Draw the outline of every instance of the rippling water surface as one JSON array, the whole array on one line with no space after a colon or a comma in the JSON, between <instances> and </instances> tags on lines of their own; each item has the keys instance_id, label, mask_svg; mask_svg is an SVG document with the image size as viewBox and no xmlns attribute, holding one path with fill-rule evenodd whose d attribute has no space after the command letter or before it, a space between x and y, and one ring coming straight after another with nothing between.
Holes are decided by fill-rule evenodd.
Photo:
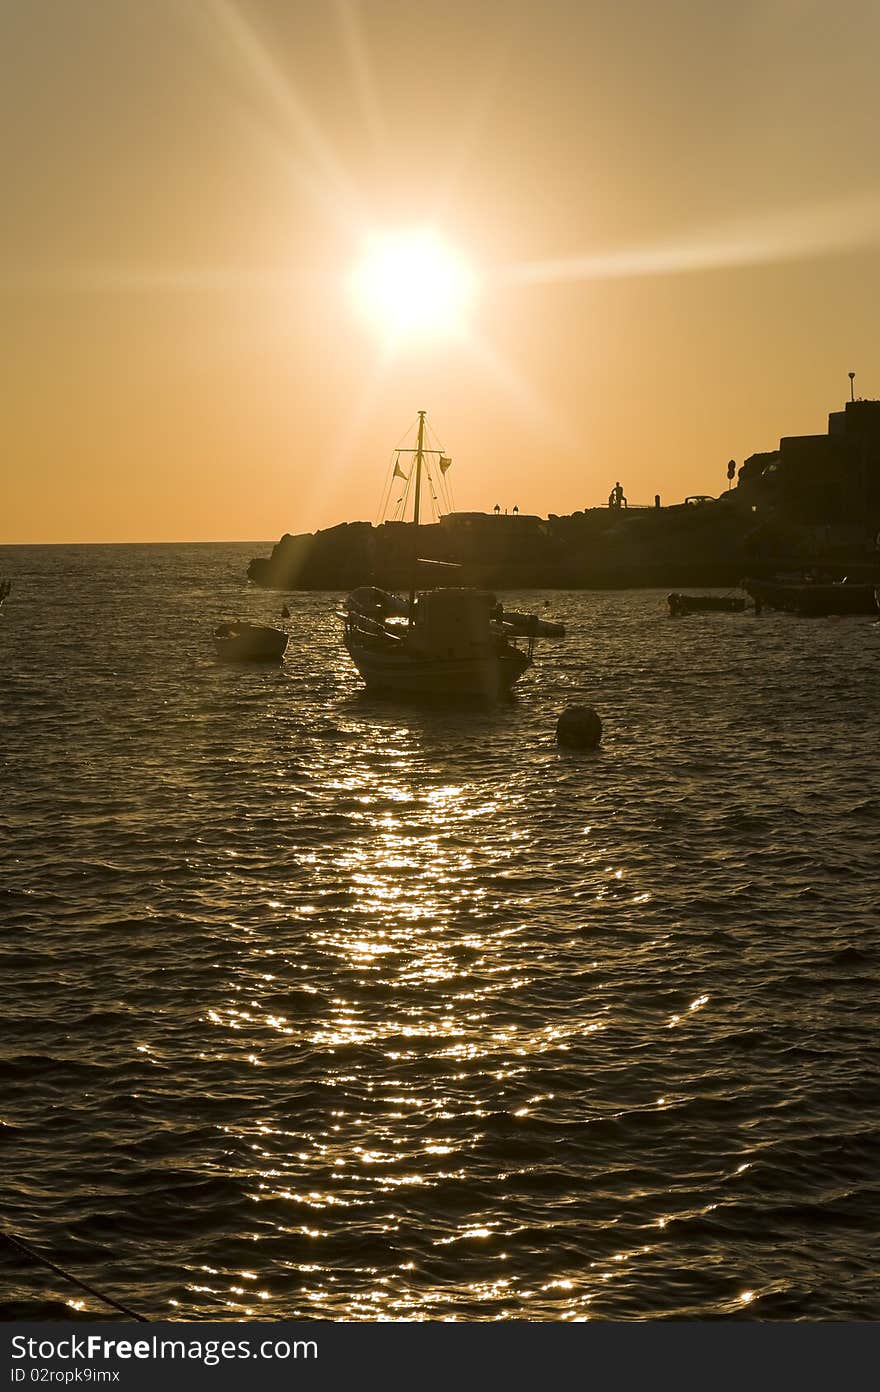
<instances>
[{"instance_id":1,"label":"rippling water surface","mask_svg":"<svg viewBox=\"0 0 880 1392\"><path fill-rule=\"evenodd\" d=\"M367 699L342 647L331 595L292 596L291 644L283 670L233 669L213 661L209 627L220 616L277 619L281 600L242 583L250 546L0 549L0 571L15 581L0 624L0 966L2 970L2 1222L88 1280L152 1317L572 1319L657 1317L878 1318L876 1239L880 1217L878 950L880 787L877 756L879 629L868 620L710 615L669 622L659 592L547 595L570 636L544 645L515 702L491 712L418 710ZM69 1310L70 1288L2 1248L0 1287L5 1312L43 1318ZM606 723L601 753L559 753L552 738L558 711L575 698L596 704Z\"/></svg>"}]
</instances>

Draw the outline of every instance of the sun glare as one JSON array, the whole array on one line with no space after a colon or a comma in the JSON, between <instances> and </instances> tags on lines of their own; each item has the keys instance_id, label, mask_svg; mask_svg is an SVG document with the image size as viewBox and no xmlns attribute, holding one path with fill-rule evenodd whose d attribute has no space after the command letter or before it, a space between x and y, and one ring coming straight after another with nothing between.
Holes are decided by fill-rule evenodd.
<instances>
[{"instance_id":1,"label":"sun glare","mask_svg":"<svg viewBox=\"0 0 880 1392\"><path fill-rule=\"evenodd\" d=\"M352 290L355 303L374 328L391 340L441 337L463 332L476 287L476 277L472 268L457 251L429 228L379 234L370 239L352 277Z\"/></svg>"}]
</instances>

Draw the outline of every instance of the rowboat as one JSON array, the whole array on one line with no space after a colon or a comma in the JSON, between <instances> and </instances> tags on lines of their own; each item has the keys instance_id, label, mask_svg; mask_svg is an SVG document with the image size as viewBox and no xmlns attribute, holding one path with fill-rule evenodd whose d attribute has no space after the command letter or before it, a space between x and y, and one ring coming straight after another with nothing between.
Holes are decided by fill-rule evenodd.
<instances>
[{"instance_id":1,"label":"rowboat","mask_svg":"<svg viewBox=\"0 0 880 1392\"><path fill-rule=\"evenodd\" d=\"M288 643L288 633L273 627L256 625L235 621L227 621L215 627L213 635L217 654L223 661L244 662L281 662Z\"/></svg>"}]
</instances>

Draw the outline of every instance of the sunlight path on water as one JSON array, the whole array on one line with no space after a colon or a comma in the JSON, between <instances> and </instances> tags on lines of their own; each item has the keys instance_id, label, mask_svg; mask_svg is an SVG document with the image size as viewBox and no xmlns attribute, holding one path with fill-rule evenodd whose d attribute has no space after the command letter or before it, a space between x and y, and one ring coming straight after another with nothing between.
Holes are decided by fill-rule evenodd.
<instances>
[{"instance_id":1,"label":"sunlight path on water","mask_svg":"<svg viewBox=\"0 0 880 1392\"><path fill-rule=\"evenodd\" d=\"M875 629L858 621L801 622L781 616L721 615L669 623L659 593L549 595L570 636L544 646L515 703L487 713L408 709L365 699L341 643L332 596L289 595L291 647L282 671L235 670L214 664L207 635L215 613L276 620L281 600L242 585L249 548L36 548L3 553L14 587L0 633L6 798L0 858L1 960L11 1002L1 1094L10 1225L26 1240L149 1316L554 1319L665 1317L876 1318L871 1235L876 1227L877 823ZM603 712L604 747L587 757L557 751L552 732L559 709L586 696ZM5 1305L41 1318L64 1312L67 1295L12 1264L3 1273Z\"/></svg>"}]
</instances>

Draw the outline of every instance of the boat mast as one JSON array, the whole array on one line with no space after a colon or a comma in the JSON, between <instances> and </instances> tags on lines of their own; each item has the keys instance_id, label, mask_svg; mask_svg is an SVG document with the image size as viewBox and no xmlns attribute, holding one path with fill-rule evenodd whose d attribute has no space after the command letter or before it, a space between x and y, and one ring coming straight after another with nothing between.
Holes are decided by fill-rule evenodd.
<instances>
[{"instance_id":1,"label":"boat mast","mask_svg":"<svg viewBox=\"0 0 880 1392\"><path fill-rule=\"evenodd\" d=\"M421 474L423 457L425 410L418 411L419 418L418 437L416 463L416 474L414 508L414 523L417 528L420 520L420 506Z\"/></svg>"},{"instance_id":2,"label":"boat mast","mask_svg":"<svg viewBox=\"0 0 880 1392\"><path fill-rule=\"evenodd\" d=\"M417 532L420 520L420 505L421 477L424 445L425 411L421 409L418 413L419 419L417 448L416 455L416 472L414 506L413 559L412 579L410 591L410 601L409 624L413 624L415 607L418 540Z\"/></svg>"}]
</instances>

